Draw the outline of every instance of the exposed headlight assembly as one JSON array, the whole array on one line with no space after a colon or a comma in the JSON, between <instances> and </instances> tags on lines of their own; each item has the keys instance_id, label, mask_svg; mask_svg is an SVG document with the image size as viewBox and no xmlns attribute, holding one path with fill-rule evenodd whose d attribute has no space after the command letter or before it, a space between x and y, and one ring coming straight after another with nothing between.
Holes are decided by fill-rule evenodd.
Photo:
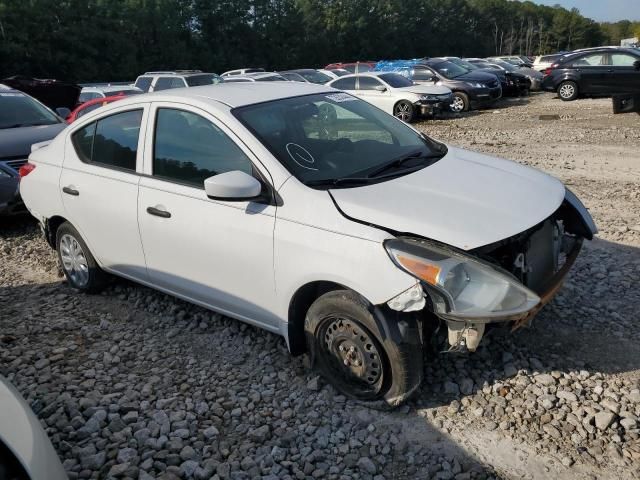
<instances>
[{"instance_id":1,"label":"exposed headlight assembly","mask_svg":"<svg viewBox=\"0 0 640 480\"><path fill-rule=\"evenodd\" d=\"M540 298L508 273L478 259L417 239L401 238L385 241L385 247L392 261L400 268L422 281L430 295L435 313L444 319L481 322L484 318L488 321L500 319L518 318L530 311L540 302Z\"/></svg>"},{"instance_id":2,"label":"exposed headlight assembly","mask_svg":"<svg viewBox=\"0 0 640 480\"><path fill-rule=\"evenodd\" d=\"M421 100L425 100L434 101L438 99L437 96L433 95L422 95L420 96Z\"/></svg>"}]
</instances>

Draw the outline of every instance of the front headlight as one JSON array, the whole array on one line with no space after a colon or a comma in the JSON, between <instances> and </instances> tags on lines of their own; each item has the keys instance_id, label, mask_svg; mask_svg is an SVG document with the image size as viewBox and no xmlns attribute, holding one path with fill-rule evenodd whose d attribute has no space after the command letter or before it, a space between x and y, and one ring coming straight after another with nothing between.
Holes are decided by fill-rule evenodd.
<instances>
[{"instance_id":1,"label":"front headlight","mask_svg":"<svg viewBox=\"0 0 640 480\"><path fill-rule=\"evenodd\" d=\"M420 98L422 100L426 100L433 101L437 100L437 97L433 95L421 95Z\"/></svg>"},{"instance_id":2,"label":"front headlight","mask_svg":"<svg viewBox=\"0 0 640 480\"><path fill-rule=\"evenodd\" d=\"M540 298L515 278L493 266L472 257L458 253L425 241L404 238L385 241L385 247L393 262L400 268L422 281L431 295L435 313L444 318L471 320L517 317L527 313L540 302Z\"/></svg>"},{"instance_id":3,"label":"front headlight","mask_svg":"<svg viewBox=\"0 0 640 480\"><path fill-rule=\"evenodd\" d=\"M467 84L474 88L485 88L487 87L483 84L479 82L467 82Z\"/></svg>"}]
</instances>

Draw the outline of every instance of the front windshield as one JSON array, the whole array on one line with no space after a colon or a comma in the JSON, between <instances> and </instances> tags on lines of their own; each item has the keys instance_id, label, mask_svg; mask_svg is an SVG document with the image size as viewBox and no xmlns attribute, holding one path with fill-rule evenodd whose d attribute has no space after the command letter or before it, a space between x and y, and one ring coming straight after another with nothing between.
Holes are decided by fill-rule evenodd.
<instances>
[{"instance_id":1,"label":"front windshield","mask_svg":"<svg viewBox=\"0 0 640 480\"><path fill-rule=\"evenodd\" d=\"M191 87L199 86L216 84L224 82L223 78L215 74L203 74L201 75L196 75L185 77L188 86Z\"/></svg>"},{"instance_id":2,"label":"front windshield","mask_svg":"<svg viewBox=\"0 0 640 480\"><path fill-rule=\"evenodd\" d=\"M61 123L61 120L52 112L44 106L30 97L22 93L16 92L0 92L0 129L16 128L23 127L54 124Z\"/></svg>"},{"instance_id":3,"label":"front windshield","mask_svg":"<svg viewBox=\"0 0 640 480\"><path fill-rule=\"evenodd\" d=\"M332 92L287 98L233 109L233 113L273 154L295 177L307 184L316 185L347 179L354 180L368 180L366 176L397 158L408 155L419 163L420 157L442 157L447 147L417 133L405 124L368 103L342 92ZM394 171L395 176L403 173L399 170Z\"/></svg>"},{"instance_id":4,"label":"front windshield","mask_svg":"<svg viewBox=\"0 0 640 480\"><path fill-rule=\"evenodd\" d=\"M385 81L389 85L394 88L400 88L412 86L415 84L413 82L402 75L397 73L386 73L382 74L377 77Z\"/></svg>"},{"instance_id":5,"label":"front windshield","mask_svg":"<svg viewBox=\"0 0 640 480\"><path fill-rule=\"evenodd\" d=\"M510 72L517 71L519 67L517 67L511 63L498 59L496 59L492 62L502 67L506 70Z\"/></svg>"},{"instance_id":6,"label":"front windshield","mask_svg":"<svg viewBox=\"0 0 640 480\"><path fill-rule=\"evenodd\" d=\"M299 72L299 74L311 83L322 84L326 83L332 80L329 76L321 72L314 70L304 70Z\"/></svg>"},{"instance_id":7,"label":"front windshield","mask_svg":"<svg viewBox=\"0 0 640 480\"><path fill-rule=\"evenodd\" d=\"M430 65L439 73L449 79L453 79L463 75L469 72L469 69L460 66L453 63L449 61L444 61L436 63Z\"/></svg>"},{"instance_id":8,"label":"front windshield","mask_svg":"<svg viewBox=\"0 0 640 480\"><path fill-rule=\"evenodd\" d=\"M463 68L465 68L470 71L475 70L476 70L480 67L478 67L469 62L468 61L457 58L453 58L449 60L449 61Z\"/></svg>"}]
</instances>

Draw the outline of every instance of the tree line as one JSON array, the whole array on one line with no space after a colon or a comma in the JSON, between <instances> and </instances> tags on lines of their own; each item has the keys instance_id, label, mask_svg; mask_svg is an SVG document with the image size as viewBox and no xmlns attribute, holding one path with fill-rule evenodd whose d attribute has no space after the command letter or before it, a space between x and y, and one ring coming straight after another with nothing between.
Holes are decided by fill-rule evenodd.
<instances>
[{"instance_id":1,"label":"tree line","mask_svg":"<svg viewBox=\"0 0 640 480\"><path fill-rule=\"evenodd\" d=\"M17 74L79 82L129 80L147 70L198 69L215 72L246 66L259 66L271 69L321 66L334 61L371 60L445 55L484 56L499 54L540 54L617 42L639 25L599 24L573 10L508 0L0 0L0 78Z\"/></svg>"}]
</instances>

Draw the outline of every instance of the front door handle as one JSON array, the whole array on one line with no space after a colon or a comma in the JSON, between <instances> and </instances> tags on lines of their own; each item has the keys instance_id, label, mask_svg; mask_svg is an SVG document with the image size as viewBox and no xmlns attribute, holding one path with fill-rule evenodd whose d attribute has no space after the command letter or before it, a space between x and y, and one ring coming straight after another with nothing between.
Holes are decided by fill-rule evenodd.
<instances>
[{"instance_id":1,"label":"front door handle","mask_svg":"<svg viewBox=\"0 0 640 480\"><path fill-rule=\"evenodd\" d=\"M160 217L165 218L171 218L171 213L165 210L160 209L155 207L148 207L146 210L149 214Z\"/></svg>"},{"instance_id":2,"label":"front door handle","mask_svg":"<svg viewBox=\"0 0 640 480\"><path fill-rule=\"evenodd\" d=\"M61 190L65 193L69 195L75 196L79 196L79 191L75 189L68 186L66 186Z\"/></svg>"}]
</instances>

